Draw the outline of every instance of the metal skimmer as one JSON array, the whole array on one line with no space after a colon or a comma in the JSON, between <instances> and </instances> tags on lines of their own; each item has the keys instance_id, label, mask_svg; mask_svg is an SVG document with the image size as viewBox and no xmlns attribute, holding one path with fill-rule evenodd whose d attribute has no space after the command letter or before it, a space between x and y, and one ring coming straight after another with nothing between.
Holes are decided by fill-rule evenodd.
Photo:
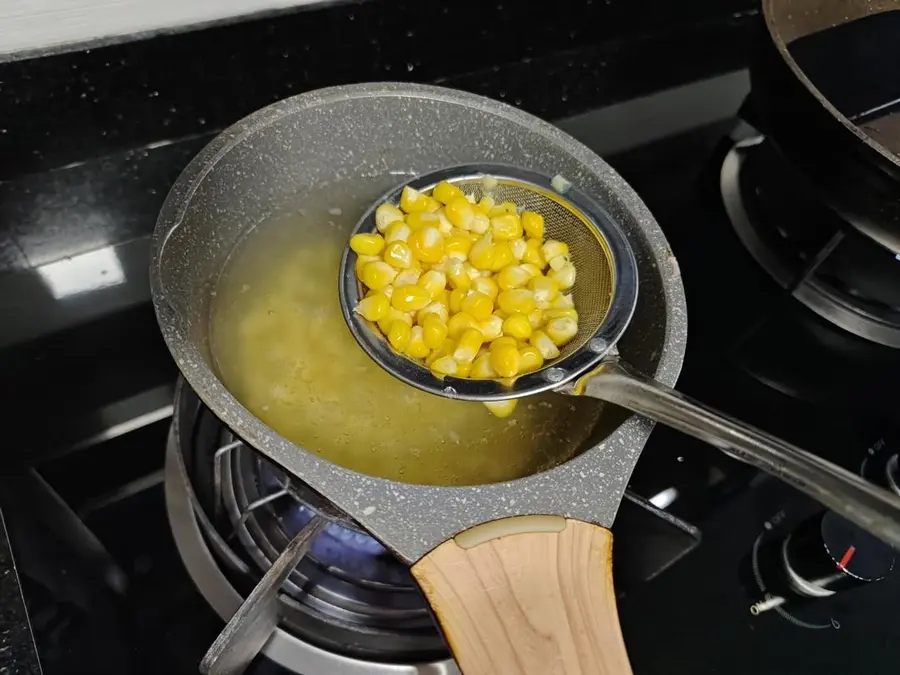
<instances>
[{"instance_id":1,"label":"metal skimmer","mask_svg":"<svg viewBox=\"0 0 900 675\"><path fill-rule=\"evenodd\" d=\"M361 219L353 233L375 231L375 208L385 202L398 203L401 191L406 185L427 193L440 181L447 180L479 200L484 193L484 176L490 176L498 181L491 193L498 203L508 201L544 216L546 237L566 242L579 277L572 293L579 315L579 330L574 339L562 348L559 357L546 363L542 369L519 377L509 385L494 381L435 376L427 369L394 351L378 330L352 310L362 298L363 291L354 273L356 254L348 249L343 259L340 274L342 310L353 334L370 356L384 368L409 384L438 395L469 400L500 400L524 396L560 387L596 365L618 341L630 320L637 301L638 277L634 256L621 229L603 208L577 187L570 186L563 195L552 186L552 180L538 173L504 165L470 165L446 169L421 176L394 189L375 204Z\"/></svg>"},{"instance_id":2,"label":"metal skimmer","mask_svg":"<svg viewBox=\"0 0 900 675\"><path fill-rule=\"evenodd\" d=\"M497 180L492 196L544 215L546 236L568 243L578 274L572 297L579 315L579 332L555 360L545 363L542 369L516 378L512 383L436 376L421 364L395 352L380 332L352 310L361 298L362 289L354 273L356 256L348 247L342 260L339 283L343 314L352 333L366 352L388 372L416 387L443 397L479 401L517 398L552 389L571 394L582 394L609 401L693 435L787 482L896 547L900 547L900 498L844 469L748 425L725 416L661 384L632 372L621 362L615 346L627 328L637 301L638 281L634 255L623 232L600 204L560 176L553 179L535 172L499 164L483 164L452 167L425 174L393 189L364 214L353 233L375 231L375 208L386 201L396 204L405 185L426 193L444 179L480 198L486 176Z\"/></svg>"}]
</instances>

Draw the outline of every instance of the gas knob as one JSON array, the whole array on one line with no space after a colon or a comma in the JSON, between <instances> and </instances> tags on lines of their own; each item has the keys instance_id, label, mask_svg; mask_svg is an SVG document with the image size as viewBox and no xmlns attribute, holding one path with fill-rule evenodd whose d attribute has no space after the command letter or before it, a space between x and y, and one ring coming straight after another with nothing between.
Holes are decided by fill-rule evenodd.
<instances>
[{"instance_id":1,"label":"gas knob","mask_svg":"<svg viewBox=\"0 0 900 675\"><path fill-rule=\"evenodd\" d=\"M790 585L797 594L810 598L830 596L837 592L882 579L890 573L894 566L895 552L893 548L849 521L829 511L824 511L806 520L785 538L782 544L782 562Z\"/></svg>"}]
</instances>

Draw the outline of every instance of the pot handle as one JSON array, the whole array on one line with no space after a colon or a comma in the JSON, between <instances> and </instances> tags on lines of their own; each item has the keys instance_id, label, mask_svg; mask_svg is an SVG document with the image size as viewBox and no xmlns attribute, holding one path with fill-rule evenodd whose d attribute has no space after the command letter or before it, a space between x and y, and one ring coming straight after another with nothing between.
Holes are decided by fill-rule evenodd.
<instances>
[{"instance_id":1,"label":"pot handle","mask_svg":"<svg viewBox=\"0 0 900 675\"><path fill-rule=\"evenodd\" d=\"M606 362L579 382L569 393L586 395L616 404L711 444L738 459L754 466L786 482L896 548L900 549L900 497L878 487L847 470L745 423L718 412L654 380L634 372L619 361Z\"/></svg>"},{"instance_id":2,"label":"pot handle","mask_svg":"<svg viewBox=\"0 0 900 675\"><path fill-rule=\"evenodd\" d=\"M556 516L519 516L485 523L464 532L434 549L411 568L433 610L463 675L542 675L551 674L631 675L631 671L619 625L612 579L611 562L612 533L600 526Z\"/></svg>"}]
</instances>

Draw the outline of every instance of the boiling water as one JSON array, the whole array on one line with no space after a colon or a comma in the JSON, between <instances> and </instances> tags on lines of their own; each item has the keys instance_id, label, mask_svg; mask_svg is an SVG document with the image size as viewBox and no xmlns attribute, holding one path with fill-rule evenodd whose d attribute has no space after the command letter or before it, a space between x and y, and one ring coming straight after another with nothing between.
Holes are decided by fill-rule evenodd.
<instances>
[{"instance_id":1,"label":"boiling water","mask_svg":"<svg viewBox=\"0 0 900 675\"><path fill-rule=\"evenodd\" d=\"M212 349L219 375L238 400L262 421L293 442L333 462L367 474L414 483L454 485L484 483L512 479L547 469L571 458L583 448L601 413L601 402L548 393L521 401L511 418L495 418L482 404L444 399L420 391L398 381L372 362L352 337L342 317L338 296L338 270L343 247L367 200L353 199L345 187L331 186L329 204L304 204L303 210L259 224L234 253L219 283L211 319Z\"/></svg>"}]
</instances>

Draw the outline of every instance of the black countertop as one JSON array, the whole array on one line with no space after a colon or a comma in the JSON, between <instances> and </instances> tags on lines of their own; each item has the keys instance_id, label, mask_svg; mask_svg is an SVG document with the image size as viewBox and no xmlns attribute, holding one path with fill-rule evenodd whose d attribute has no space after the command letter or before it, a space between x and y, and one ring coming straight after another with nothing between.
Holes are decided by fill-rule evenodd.
<instances>
[{"instance_id":1,"label":"black countertop","mask_svg":"<svg viewBox=\"0 0 900 675\"><path fill-rule=\"evenodd\" d=\"M41 670L30 628L29 620L18 579L16 569L9 546L5 524L0 513L0 671L6 675L39 675Z\"/></svg>"},{"instance_id":2,"label":"black countertop","mask_svg":"<svg viewBox=\"0 0 900 675\"><path fill-rule=\"evenodd\" d=\"M161 415L176 372L155 326L147 280L149 238L166 192L185 164L221 128L270 101L316 87L364 80L403 79L438 83L499 98L545 118L557 120L742 67L755 20L751 2L699 2L675 11L668 3L591 1L537 18L520 3L497 5L494 17L478 3L391 3L377 0L293 13L194 32L0 65L0 88L6 100L0 126L0 264L0 375L7 384L0 398L9 419L15 419L0 457L0 475L8 475L84 444L140 411ZM39 673L40 669L4 527L0 532L0 673ZM475 47L463 49L433 41L435 27L452 26L476 16Z\"/></svg>"}]
</instances>

